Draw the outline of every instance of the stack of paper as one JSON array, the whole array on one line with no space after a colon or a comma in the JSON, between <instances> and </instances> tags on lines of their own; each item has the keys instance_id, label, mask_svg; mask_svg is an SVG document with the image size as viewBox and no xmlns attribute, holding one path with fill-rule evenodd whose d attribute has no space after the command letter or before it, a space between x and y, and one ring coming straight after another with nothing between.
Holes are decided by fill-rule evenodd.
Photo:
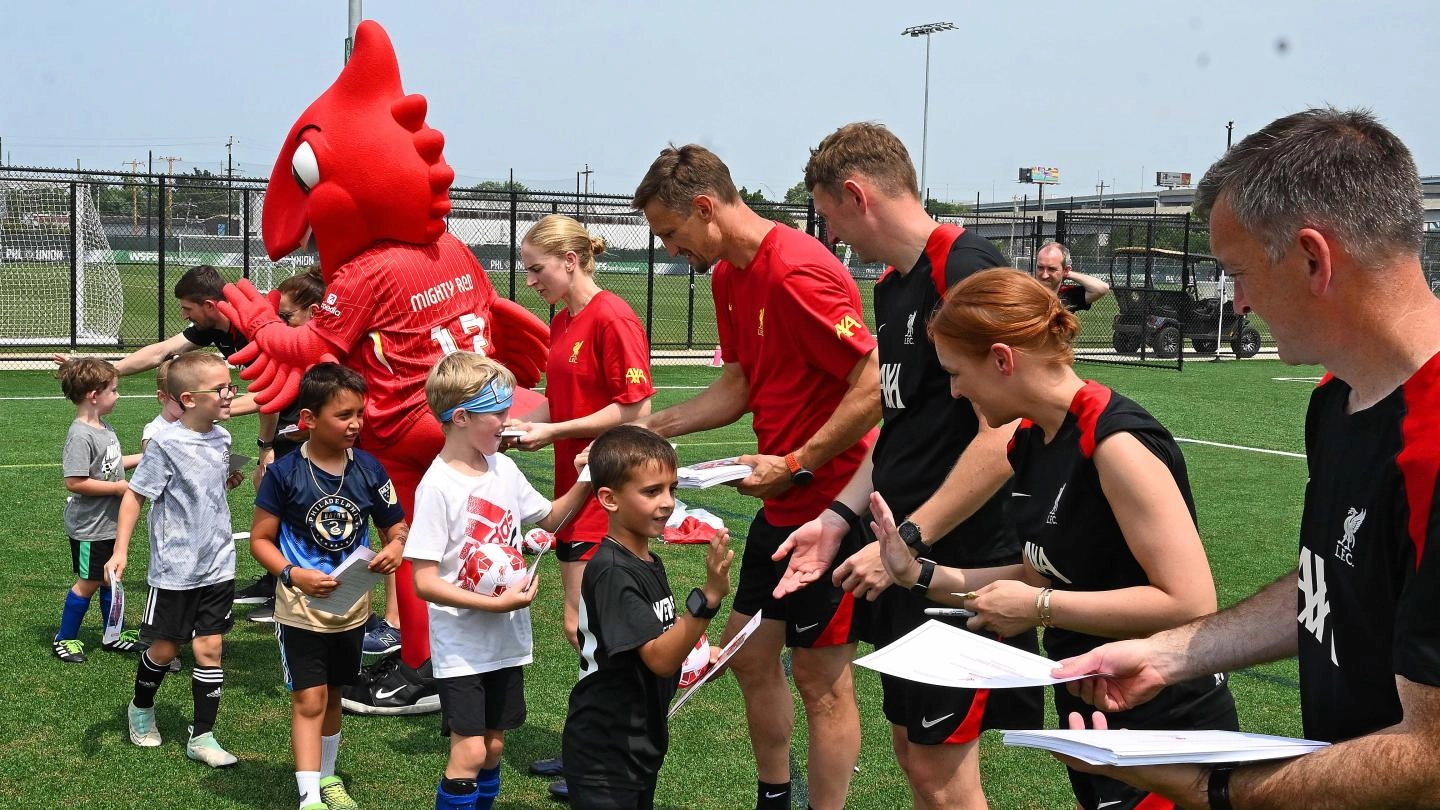
<instances>
[{"instance_id":1,"label":"stack of paper","mask_svg":"<svg viewBox=\"0 0 1440 810\"><path fill-rule=\"evenodd\" d=\"M932 620L889 645L855 661L857 665L900 678L945 687L984 688L1014 688L1053 684L1088 676L1060 679L1054 677L1055 662L1041 656L994 641L984 636Z\"/></svg>"},{"instance_id":2,"label":"stack of paper","mask_svg":"<svg viewBox=\"0 0 1440 810\"><path fill-rule=\"evenodd\" d=\"M1036 748L1066 755L1096 765L1134 766L1179 763L1195 764L1245 762L1297 757L1324 748L1328 743L1309 740L1217 730L1177 731L1115 730L1041 730L1004 732L1004 743L1011 746Z\"/></svg>"},{"instance_id":3,"label":"stack of paper","mask_svg":"<svg viewBox=\"0 0 1440 810\"><path fill-rule=\"evenodd\" d=\"M677 471L678 485L680 489L704 489L719 484L748 478L754 470L750 466L739 464L737 458L732 457L699 463L694 465L680 467Z\"/></svg>"}]
</instances>

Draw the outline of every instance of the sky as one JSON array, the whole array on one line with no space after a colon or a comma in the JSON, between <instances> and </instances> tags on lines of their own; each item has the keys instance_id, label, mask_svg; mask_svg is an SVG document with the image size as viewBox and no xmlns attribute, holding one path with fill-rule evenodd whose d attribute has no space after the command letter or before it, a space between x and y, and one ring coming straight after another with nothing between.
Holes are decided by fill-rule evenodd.
<instances>
[{"instance_id":1,"label":"sky","mask_svg":"<svg viewBox=\"0 0 1440 810\"><path fill-rule=\"evenodd\" d=\"M920 163L925 79L925 41L899 35L908 26L949 20L958 27L931 40L927 184L933 197L963 202L1001 200L1036 190L1015 180L1020 166L1058 166L1062 180L1046 197L1153 188L1156 170L1201 173L1225 149L1226 121L1234 121L1235 140L1283 115L1315 105L1370 108L1409 145L1423 174L1440 174L1440 116L1435 112L1434 83L1440 76L1440 3L1216 0L1201 3L1109 2L806 2L727 0L721 2L363 0L364 16L382 23L396 47L405 89L428 97L430 124L446 135L445 155L463 185L509 176L535 189L574 190L576 172L590 166L592 190L629 195L666 142L706 144L727 162L737 183L778 200L802 175L809 148L844 122L874 119L894 129ZM238 175L268 176L282 138L299 115L341 70L348 15L346 0L161 1L131 2L8 0L0 11L0 155L7 164L122 170L126 161L174 155L176 173L200 168L223 173L230 137Z\"/></svg>"}]
</instances>

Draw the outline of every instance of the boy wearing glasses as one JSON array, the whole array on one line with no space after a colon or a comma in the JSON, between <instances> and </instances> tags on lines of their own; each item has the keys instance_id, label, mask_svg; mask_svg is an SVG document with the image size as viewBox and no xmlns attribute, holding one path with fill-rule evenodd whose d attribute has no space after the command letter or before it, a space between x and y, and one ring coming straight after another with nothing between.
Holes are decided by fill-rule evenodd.
<instances>
[{"instance_id":1,"label":"boy wearing glasses","mask_svg":"<svg viewBox=\"0 0 1440 810\"><path fill-rule=\"evenodd\" d=\"M150 552L147 578L150 589L142 618L140 640L150 645L139 661L133 699L127 710L130 740L140 747L160 746L153 701L180 644L190 642L193 649L192 689L195 716L186 748L186 756L214 767L230 766L238 761L215 740L213 730L224 680L221 664L222 635L230 629L236 560L226 491L238 485L244 476L229 469L230 434L216 423L228 419L237 387L231 383L228 366L217 355L190 353L173 360L166 382L170 395L184 409L178 423L156 435L148 445L120 505L114 554L105 565L107 575L118 581L126 566L129 543L145 499L152 501L149 517Z\"/></svg>"}]
</instances>

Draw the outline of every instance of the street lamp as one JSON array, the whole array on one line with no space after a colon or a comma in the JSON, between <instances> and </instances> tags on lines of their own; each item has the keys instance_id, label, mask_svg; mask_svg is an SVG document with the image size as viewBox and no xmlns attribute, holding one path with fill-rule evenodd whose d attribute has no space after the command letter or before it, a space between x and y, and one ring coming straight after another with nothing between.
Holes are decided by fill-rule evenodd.
<instances>
[{"instance_id":1,"label":"street lamp","mask_svg":"<svg viewBox=\"0 0 1440 810\"><path fill-rule=\"evenodd\" d=\"M922 156L920 178L920 191L923 205L927 196L926 185L926 163L928 143L928 95L930 52L930 34L957 29L952 22L937 22L907 28L902 31L902 36L919 37L923 35L926 39L926 51L924 97L924 110L922 122Z\"/></svg>"}]
</instances>

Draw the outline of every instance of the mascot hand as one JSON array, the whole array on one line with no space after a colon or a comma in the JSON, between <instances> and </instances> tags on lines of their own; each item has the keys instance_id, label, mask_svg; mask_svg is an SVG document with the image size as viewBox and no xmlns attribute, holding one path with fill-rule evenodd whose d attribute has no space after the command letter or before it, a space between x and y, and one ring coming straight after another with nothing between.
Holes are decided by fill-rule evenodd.
<instances>
[{"instance_id":1,"label":"mascot hand","mask_svg":"<svg viewBox=\"0 0 1440 810\"><path fill-rule=\"evenodd\" d=\"M520 386L530 388L538 384L543 373L548 352L550 331L547 325L523 306L504 298L497 298L491 305L491 355L514 374Z\"/></svg>"},{"instance_id":2,"label":"mascot hand","mask_svg":"<svg viewBox=\"0 0 1440 810\"><path fill-rule=\"evenodd\" d=\"M278 296L272 292L270 297L261 293L246 279L241 279L238 283L226 284L223 291L227 300L217 303L217 309L230 321L232 325L252 340L261 329L270 325L283 323L277 312Z\"/></svg>"}]
</instances>

